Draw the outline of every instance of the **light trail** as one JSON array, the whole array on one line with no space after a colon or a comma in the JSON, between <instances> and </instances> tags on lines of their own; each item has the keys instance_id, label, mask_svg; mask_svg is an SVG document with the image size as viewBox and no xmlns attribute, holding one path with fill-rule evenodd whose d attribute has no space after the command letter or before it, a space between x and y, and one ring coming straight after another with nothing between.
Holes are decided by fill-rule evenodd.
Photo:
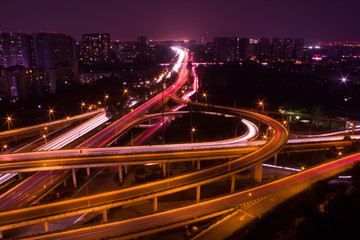
<instances>
[{"instance_id":1,"label":"light trail","mask_svg":"<svg viewBox=\"0 0 360 240\"><path fill-rule=\"evenodd\" d=\"M65 123L69 123L78 120L85 118L101 113L104 109L98 109L100 110L95 110L95 111L82 114L67 118L54 121L41 124L33 126L6 131L0 132L0 138L3 138L15 135L20 134L26 133L38 130L44 129L44 127L50 127Z\"/></svg>"},{"instance_id":2,"label":"light trail","mask_svg":"<svg viewBox=\"0 0 360 240\"><path fill-rule=\"evenodd\" d=\"M34 174L2 195L0 197L0 209L4 209L22 206L34 198L40 192L44 190L50 182L51 184L61 178L69 170L58 170L54 171L50 171L38 172ZM35 150L36 151L53 150L57 150L69 144L105 122L109 120L105 113L101 113L77 127L46 143ZM6 174L7 178L3 178L7 180L16 175L16 172L11 175ZM0 183L2 178L0 177Z\"/></svg>"},{"instance_id":3,"label":"light trail","mask_svg":"<svg viewBox=\"0 0 360 240\"><path fill-rule=\"evenodd\" d=\"M344 136L337 136L329 137L325 136L327 137L321 137L303 138L293 139L289 139L287 143L291 144L291 143L295 144L294 143L298 144L301 143L321 142L337 141L341 141L344 140ZM348 136L352 139L360 139L360 135L350 135Z\"/></svg>"},{"instance_id":4,"label":"light trail","mask_svg":"<svg viewBox=\"0 0 360 240\"><path fill-rule=\"evenodd\" d=\"M37 151L56 150L60 149L64 147L79 138L83 136L97 127L108 121L110 118L105 114L107 113L103 113L91 119L77 127L48 142L40 147L36 149Z\"/></svg>"},{"instance_id":5,"label":"light trail","mask_svg":"<svg viewBox=\"0 0 360 240\"><path fill-rule=\"evenodd\" d=\"M0 174L0 185L4 183L17 175L19 173L9 173L5 174Z\"/></svg>"}]
</instances>

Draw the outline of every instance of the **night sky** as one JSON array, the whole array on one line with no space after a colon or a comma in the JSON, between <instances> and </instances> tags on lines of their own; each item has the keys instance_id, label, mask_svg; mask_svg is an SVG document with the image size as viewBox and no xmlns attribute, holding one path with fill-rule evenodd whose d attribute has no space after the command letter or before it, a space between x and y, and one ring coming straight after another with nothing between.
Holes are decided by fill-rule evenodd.
<instances>
[{"instance_id":1,"label":"night sky","mask_svg":"<svg viewBox=\"0 0 360 240\"><path fill-rule=\"evenodd\" d=\"M356 0L305 0L301 1L289 0L186 0L179 1L171 0L39 0L32 1L26 0L1 0L0 31L8 32L23 31L27 33L46 31L64 33L68 34L79 40L83 33L93 33L103 32L110 33L112 39L127 40L134 40L140 35L144 35L151 39L202 39L209 40L216 36L241 37L250 37L255 38L263 36L268 37L303 37L307 42L326 41L340 41L345 40L356 41L360 40L359 21L360 15L359 11L360 1Z\"/></svg>"}]
</instances>

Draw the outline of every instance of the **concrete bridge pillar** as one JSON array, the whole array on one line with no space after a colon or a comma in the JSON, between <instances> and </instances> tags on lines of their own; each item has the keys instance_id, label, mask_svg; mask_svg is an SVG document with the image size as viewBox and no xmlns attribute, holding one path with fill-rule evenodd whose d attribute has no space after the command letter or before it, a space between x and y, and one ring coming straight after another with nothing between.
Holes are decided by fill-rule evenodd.
<instances>
[{"instance_id":1,"label":"concrete bridge pillar","mask_svg":"<svg viewBox=\"0 0 360 240\"><path fill-rule=\"evenodd\" d=\"M262 180L262 168L263 170L262 162L260 162L255 166L255 170L254 179L256 182L261 182Z\"/></svg>"},{"instance_id":2,"label":"concrete bridge pillar","mask_svg":"<svg viewBox=\"0 0 360 240\"><path fill-rule=\"evenodd\" d=\"M233 193L235 189L235 184L236 174L235 174L231 176L231 193Z\"/></svg>"},{"instance_id":3,"label":"concrete bridge pillar","mask_svg":"<svg viewBox=\"0 0 360 240\"><path fill-rule=\"evenodd\" d=\"M47 221L45 223L44 221L45 232L49 232L49 225Z\"/></svg>"},{"instance_id":4,"label":"concrete bridge pillar","mask_svg":"<svg viewBox=\"0 0 360 240\"><path fill-rule=\"evenodd\" d=\"M202 186L198 185L196 188L196 201L197 203L200 202L200 187Z\"/></svg>"},{"instance_id":5,"label":"concrete bridge pillar","mask_svg":"<svg viewBox=\"0 0 360 240\"><path fill-rule=\"evenodd\" d=\"M200 160L198 160L197 163L197 170L200 170Z\"/></svg>"},{"instance_id":6,"label":"concrete bridge pillar","mask_svg":"<svg viewBox=\"0 0 360 240\"><path fill-rule=\"evenodd\" d=\"M277 165L277 162L278 154L275 154L274 157L274 165Z\"/></svg>"},{"instance_id":7,"label":"concrete bridge pillar","mask_svg":"<svg viewBox=\"0 0 360 240\"><path fill-rule=\"evenodd\" d=\"M75 168L73 168L72 171L72 175L74 187L75 189L77 187L77 183L76 174Z\"/></svg>"},{"instance_id":8,"label":"concrete bridge pillar","mask_svg":"<svg viewBox=\"0 0 360 240\"><path fill-rule=\"evenodd\" d=\"M122 165L119 165L118 167L119 171L118 169L119 173L118 171L119 175L119 182L122 182L123 180L122 167Z\"/></svg>"},{"instance_id":9,"label":"concrete bridge pillar","mask_svg":"<svg viewBox=\"0 0 360 240\"><path fill-rule=\"evenodd\" d=\"M154 212L157 212L158 210L158 198L156 197L154 197L153 202L154 206L153 204L154 210Z\"/></svg>"},{"instance_id":10,"label":"concrete bridge pillar","mask_svg":"<svg viewBox=\"0 0 360 240\"><path fill-rule=\"evenodd\" d=\"M125 174L128 174L128 166L126 165L124 165Z\"/></svg>"},{"instance_id":11,"label":"concrete bridge pillar","mask_svg":"<svg viewBox=\"0 0 360 240\"><path fill-rule=\"evenodd\" d=\"M87 176L90 176L90 167L87 167Z\"/></svg>"},{"instance_id":12,"label":"concrete bridge pillar","mask_svg":"<svg viewBox=\"0 0 360 240\"><path fill-rule=\"evenodd\" d=\"M162 167L163 171L163 176L166 177L166 163L163 163L163 169Z\"/></svg>"},{"instance_id":13,"label":"concrete bridge pillar","mask_svg":"<svg viewBox=\"0 0 360 240\"><path fill-rule=\"evenodd\" d=\"M107 222L108 220L107 211L105 208L102 213L103 218L103 222Z\"/></svg>"}]
</instances>

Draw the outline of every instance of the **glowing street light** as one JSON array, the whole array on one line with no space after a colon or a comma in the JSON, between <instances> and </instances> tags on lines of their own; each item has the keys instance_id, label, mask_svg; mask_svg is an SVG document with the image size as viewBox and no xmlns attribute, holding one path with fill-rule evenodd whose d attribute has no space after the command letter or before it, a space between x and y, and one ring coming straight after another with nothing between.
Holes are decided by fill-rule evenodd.
<instances>
[{"instance_id":1,"label":"glowing street light","mask_svg":"<svg viewBox=\"0 0 360 240\"><path fill-rule=\"evenodd\" d=\"M10 130L10 126L12 118L10 117L12 116L7 116L6 121L8 126L8 130Z\"/></svg>"},{"instance_id":2,"label":"glowing street light","mask_svg":"<svg viewBox=\"0 0 360 240\"><path fill-rule=\"evenodd\" d=\"M355 133L355 127L354 123L350 123L350 125L352 129L352 135L356 134Z\"/></svg>"},{"instance_id":3,"label":"glowing street light","mask_svg":"<svg viewBox=\"0 0 360 240\"><path fill-rule=\"evenodd\" d=\"M196 130L197 129L193 128L191 130L191 143L193 143L193 134L194 134Z\"/></svg>"},{"instance_id":4,"label":"glowing street light","mask_svg":"<svg viewBox=\"0 0 360 240\"><path fill-rule=\"evenodd\" d=\"M81 105L81 111L83 114L83 109L85 106L85 102L82 102Z\"/></svg>"},{"instance_id":5,"label":"glowing street light","mask_svg":"<svg viewBox=\"0 0 360 240\"><path fill-rule=\"evenodd\" d=\"M259 101L259 105L262 109L262 114L264 114L264 102L263 101Z\"/></svg>"},{"instance_id":6,"label":"glowing street light","mask_svg":"<svg viewBox=\"0 0 360 240\"><path fill-rule=\"evenodd\" d=\"M4 150L6 151L8 147L7 144L4 144L2 147L2 154Z\"/></svg>"},{"instance_id":7,"label":"glowing street light","mask_svg":"<svg viewBox=\"0 0 360 240\"><path fill-rule=\"evenodd\" d=\"M49 111L49 122L51 122L51 115L55 116L53 114L54 112L54 110L50 108Z\"/></svg>"},{"instance_id":8,"label":"glowing street light","mask_svg":"<svg viewBox=\"0 0 360 240\"><path fill-rule=\"evenodd\" d=\"M47 145L47 139L45 134L43 134L42 137L43 137L45 141L45 145Z\"/></svg>"},{"instance_id":9,"label":"glowing street light","mask_svg":"<svg viewBox=\"0 0 360 240\"><path fill-rule=\"evenodd\" d=\"M105 93L104 100L104 105L106 109L107 103L108 98L109 100L109 95Z\"/></svg>"},{"instance_id":10,"label":"glowing street light","mask_svg":"<svg viewBox=\"0 0 360 240\"><path fill-rule=\"evenodd\" d=\"M204 93L201 95L205 98L205 102L207 105L207 95L208 94Z\"/></svg>"}]
</instances>

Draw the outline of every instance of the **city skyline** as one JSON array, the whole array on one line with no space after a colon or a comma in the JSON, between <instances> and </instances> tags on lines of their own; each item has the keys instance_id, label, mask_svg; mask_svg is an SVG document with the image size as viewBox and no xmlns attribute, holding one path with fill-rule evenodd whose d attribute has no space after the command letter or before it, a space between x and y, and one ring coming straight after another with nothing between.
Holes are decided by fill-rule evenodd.
<instances>
[{"instance_id":1,"label":"city skyline","mask_svg":"<svg viewBox=\"0 0 360 240\"><path fill-rule=\"evenodd\" d=\"M211 40L216 36L258 38L263 36L270 38L276 37L305 38L307 42L342 41L355 41L360 39L360 33L354 31L357 20L356 6L360 4L352 0L329 4L328 0L313 2L306 0L299 4L282 1L276 2L267 1L247 2L233 2L226 4L215 1L182 1L181 4L177 3L159 0L150 2L138 0L129 2L124 2L108 0L104 2L94 1L78 2L62 1L60 5L41 0L36 4L21 0L15 1L5 0L2 5L5 12L0 16L0 31L9 32L22 31L28 33L46 31L64 33L73 36L76 40L80 40L82 34L91 33L111 33L112 39L125 40L135 40L137 36L146 35L148 39L159 40L164 39Z\"/></svg>"}]
</instances>

